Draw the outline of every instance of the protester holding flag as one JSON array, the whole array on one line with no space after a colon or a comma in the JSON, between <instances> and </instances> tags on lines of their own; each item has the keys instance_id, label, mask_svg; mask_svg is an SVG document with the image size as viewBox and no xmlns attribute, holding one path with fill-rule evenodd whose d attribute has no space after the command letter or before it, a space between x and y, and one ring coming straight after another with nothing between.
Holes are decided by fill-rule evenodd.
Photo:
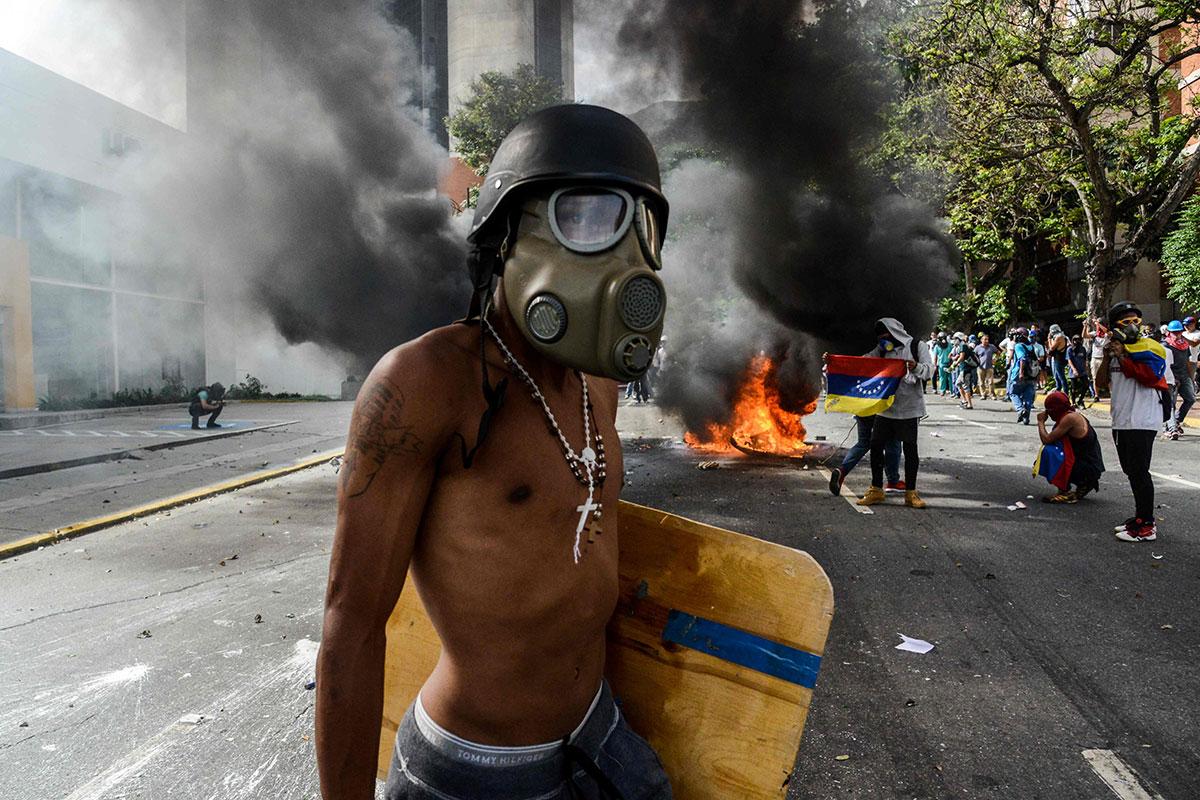
<instances>
[{"instance_id":1,"label":"protester holding flag","mask_svg":"<svg viewBox=\"0 0 1200 800\"><path fill-rule=\"evenodd\" d=\"M1154 513L1154 488L1150 470L1154 440L1161 425L1167 418L1163 393L1169 389L1165 378L1167 369L1166 352L1161 344L1141 334L1142 312L1133 302L1121 301L1109 309L1110 339L1105 351L1106 356L1097 375L1098 383L1110 389L1113 436L1122 470L1127 475L1135 499L1136 513L1115 529L1117 538L1124 541L1154 541L1157 535Z\"/></svg>"},{"instance_id":2,"label":"protester holding flag","mask_svg":"<svg viewBox=\"0 0 1200 800\"><path fill-rule=\"evenodd\" d=\"M885 448L888 442L898 441L902 442L905 464L905 504L914 508L925 508L926 504L915 491L919 466L918 441L918 422L925 414L925 404L919 381L929 378L933 372L932 358L924 342L916 342L895 318L882 318L876 324L877 347L869 353L867 357L894 360L903 365L903 373L896 381L894 395L886 408L878 413L873 426L871 441L872 485L860 501L859 505L875 505L887 499L883 487Z\"/></svg>"},{"instance_id":3,"label":"protester holding flag","mask_svg":"<svg viewBox=\"0 0 1200 800\"><path fill-rule=\"evenodd\" d=\"M1049 394L1045 401L1045 410L1037 414L1038 431L1043 447L1034 466L1034 475L1044 477L1059 490L1055 495L1044 497L1043 502L1072 504L1099 488L1099 479L1104 470L1103 458L1097 435L1085 416L1079 413L1066 394L1056 391ZM1053 420L1055 426L1049 432L1046 427L1046 418Z\"/></svg>"},{"instance_id":4,"label":"protester holding flag","mask_svg":"<svg viewBox=\"0 0 1200 800\"><path fill-rule=\"evenodd\" d=\"M824 354L827 387L825 407L827 411L855 414L858 440L847 452L840 466L831 470L829 489L834 496L839 495L846 477L870 450L875 415L892 404L897 387L906 371L905 365L887 359ZM891 442L886 446L885 461L888 492L906 491L906 483L899 478L900 442Z\"/></svg>"}]
</instances>

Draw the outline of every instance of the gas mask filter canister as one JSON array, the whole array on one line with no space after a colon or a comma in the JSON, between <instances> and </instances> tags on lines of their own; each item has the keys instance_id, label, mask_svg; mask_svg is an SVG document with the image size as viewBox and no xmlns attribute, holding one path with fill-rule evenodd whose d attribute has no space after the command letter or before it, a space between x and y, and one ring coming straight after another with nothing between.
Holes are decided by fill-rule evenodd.
<instances>
[{"instance_id":1,"label":"gas mask filter canister","mask_svg":"<svg viewBox=\"0 0 1200 800\"><path fill-rule=\"evenodd\" d=\"M549 358L587 373L629 382L642 376L648 369L661 336L666 303L664 287L656 272L660 267L661 230L654 209L642 198L635 199L623 189L589 185L563 188L527 199L522 207L519 234L510 246L502 278L507 306L522 333L535 348Z\"/></svg>"}]
</instances>

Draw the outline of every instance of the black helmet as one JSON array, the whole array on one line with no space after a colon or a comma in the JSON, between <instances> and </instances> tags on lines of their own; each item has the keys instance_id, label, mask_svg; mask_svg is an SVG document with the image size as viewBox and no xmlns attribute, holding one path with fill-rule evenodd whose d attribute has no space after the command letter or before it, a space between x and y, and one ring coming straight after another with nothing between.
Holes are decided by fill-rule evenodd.
<instances>
[{"instance_id":1,"label":"black helmet","mask_svg":"<svg viewBox=\"0 0 1200 800\"><path fill-rule=\"evenodd\" d=\"M1108 311L1107 318L1110 325L1114 325L1123 317L1131 313L1135 314L1139 317L1143 317L1142 312L1135 303L1128 301L1119 301L1112 306Z\"/></svg>"},{"instance_id":2,"label":"black helmet","mask_svg":"<svg viewBox=\"0 0 1200 800\"><path fill-rule=\"evenodd\" d=\"M504 139L495 154L481 188L468 241L473 242L516 189L536 184L577 180L615 183L650 196L661 221L661 231L666 231L668 204L662 193L658 160L652 145L643 131L628 117L609 109L592 105L569 104L548 107L531 115L519 123Z\"/></svg>"}]
</instances>

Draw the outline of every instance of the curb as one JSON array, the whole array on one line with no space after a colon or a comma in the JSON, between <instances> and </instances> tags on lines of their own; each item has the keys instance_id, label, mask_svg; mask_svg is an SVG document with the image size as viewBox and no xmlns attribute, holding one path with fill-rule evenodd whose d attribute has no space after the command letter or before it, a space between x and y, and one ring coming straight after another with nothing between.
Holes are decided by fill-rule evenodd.
<instances>
[{"instance_id":1,"label":"curb","mask_svg":"<svg viewBox=\"0 0 1200 800\"><path fill-rule=\"evenodd\" d=\"M4 559L15 555L116 525L145 516L281 477L325 463L343 453L344 448L337 448L302 460L284 467L256 472L103 516L65 526L0 546L0 559Z\"/></svg>"},{"instance_id":2,"label":"curb","mask_svg":"<svg viewBox=\"0 0 1200 800\"><path fill-rule=\"evenodd\" d=\"M189 406L187 402L166 403L136 406L120 406L108 408L86 409L79 409L64 411L41 411L35 410L6 412L0 413L0 430L13 430L46 427L101 418L108 416L117 416L185 409Z\"/></svg>"},{"instance_id":3,"label":"curb","mask_svg":"<svg viewBox=\"0 0 1200 800\"><path fill-rule=\"evenodd\" d=\"M124 459L137 452L170 449L191 444L216 440L275 428L296 423L300 420L292 420L251 428L234 430L198 437L166 441L129 449L112 451L104 453L53 462L47 462L0 470L0 480L49 472L76 467Z\"/></svg>"}]
</instances>

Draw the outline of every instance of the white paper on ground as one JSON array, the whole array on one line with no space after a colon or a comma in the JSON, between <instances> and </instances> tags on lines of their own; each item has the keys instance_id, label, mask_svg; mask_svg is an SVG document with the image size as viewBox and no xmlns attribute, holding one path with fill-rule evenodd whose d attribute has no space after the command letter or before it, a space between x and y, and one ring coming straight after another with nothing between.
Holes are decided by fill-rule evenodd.
<instances>
[{"instance_id":1,"label":"white paper on ground","mask_svg":"<svg viewBox=\"0 0 1200 800\"><path fill-rule=\"evenodd\" d=\"M895 647L895 649L920 654L926 654L935 648L933 644L923 640L909 637L901 633L897 633L903 641Z\"/></svg>"},{"instance_id":2,"label":"white paper on ground","mask_svg":"<svg viewBox=\"0 0 1200 800\"><path fill-rule=\"evenodd\" d=\"M1021 501L1018 501L1014 504L1016 508L1021 509L1025 509L1026 505Z\"/></svg>"}]
</instances>

